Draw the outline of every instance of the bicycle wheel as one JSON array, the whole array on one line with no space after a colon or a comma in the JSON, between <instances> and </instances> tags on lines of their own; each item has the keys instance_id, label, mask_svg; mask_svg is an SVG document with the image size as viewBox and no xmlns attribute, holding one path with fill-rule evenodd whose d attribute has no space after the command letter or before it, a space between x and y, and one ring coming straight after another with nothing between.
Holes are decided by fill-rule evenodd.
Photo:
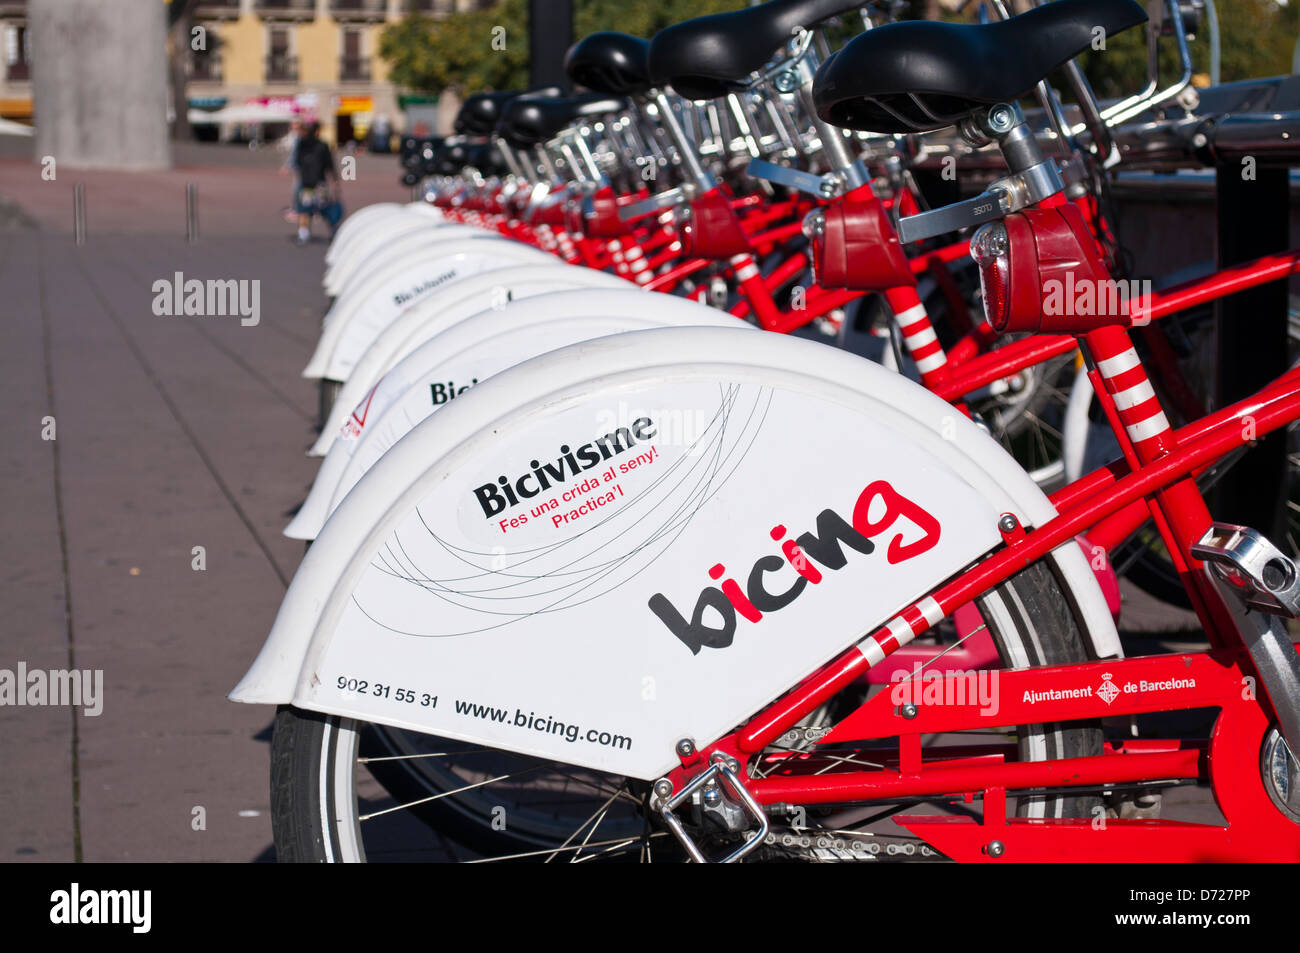
<instances>
[{"instance_id":1,"label":"bicycle wheel","mask_svg":"<svg viewBox=\"0 0 1300 953\"><path fill-rule=\"evenodd\" d=\"M278 711L272 745L272 818L278 859L285 862L409 860L604 859L676 859L682 855L671 835L651 822L645 809L649 784L521 755L387 729L375 731L353 720L284 707ZM1079 662L1087 657L1072 605L1048 565L1039 562L980 599L979 607L1006 669ZM1101 727L1091 723L1025 725L1015 731L1021 759L1033 761L1101 754ZM1017 791L1017 813L1033 817L1089 817L1100 802L1094 791L1074 793ZM845 833L841 815L813 819L809 829ZM774 859L791 859L787 850Z\"/></svg>"},{"instance_id":2,"label":"bicycle wheel","mask_svg":"<svg viewBox=\"0 0 1300 953\"><path fill-rule=\"evenodd\" d=\"M328 379L321 379L319 383L318 416L318 427L323 429L329 421L330 415L337 398L345 383L340 381Z\"/></svg>"},{"instance_id":3,"label":"bicycle wheel","mask_svg":"<svg viewBox=\"0 0 1300 953\"><path fill-rule=\"evenodd\" d=\"M970 397L970 406L988 425L991 433L1044 490L1052 490L1064 485L1063 422L1075 373L1075 354L1057 357L998 381Z\"/></svg>"},{"instance_id":4,"label":"bicycle wheel","mask_svg":"<svg viewBox=\"0 0 1300 953\"><path fill-rule=\"evenodd\" d=\"M990 433L1017 461L1045 492L1056 489L1065 484L1063 433L1065 413L1075 376L1076 352L1071 352L1028 367L966 396L965 401L986 425ZM982 291L973 262L953 268L948 294L939 285L928 289L929 281L923 283L924 303L940 340L946 349L954 346L973 316L983 315ZM957 295L966 302L966 316L954 318L949 293ZM994 348L1002 348L1024 335L1009 335L999 338Z\"/></svg>"}]
</instances>

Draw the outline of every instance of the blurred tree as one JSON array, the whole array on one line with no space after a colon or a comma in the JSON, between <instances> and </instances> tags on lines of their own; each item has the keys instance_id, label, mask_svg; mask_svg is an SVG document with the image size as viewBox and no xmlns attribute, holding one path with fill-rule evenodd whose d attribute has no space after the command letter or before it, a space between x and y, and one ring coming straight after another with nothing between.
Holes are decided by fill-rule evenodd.
<instances>
[{"instance_id":1,"label":"blurred tree","mask_svg":"<svg viewBox=\"0 0 1300 953\"><path fill-rule=\"evenodd\" d=\"M518 87L527 83L528 51L527 29L528 17L528 0L503 0L491 7L436 20L420 16L411 16L385 28L380 37L379 55L390 64L390 79L399 86L423 92L436 92L451 87L469 91Z\"/></svg>"},{"instance_id":2,"label":"blurred tree","mask_svg":"<svg viewBox=\"0 0 1300 953\"><path fill-rule=\"evenodd\" d=\"M1220 80L1224 83L1291 73L1292 52L1300 30L1300 3L1280 3L1275 0L1216 0L1220 34ZM1147 84L1147 55L1144 28L1136 27L1107 40L1105 50L1087 53L1081 63L1100 97L1120 97L1139 91ZM1203 17L1200 28L1189 45L1195 73L1202 82L1208 82L1210 55L1208 18ZM1160 43L1160 74L1162 83L1172 82L1178 75L1178 59L1173 37L1164 37Z\"/></svg>"},{"instance_id":3,"label":"blurred tree","mask_svg":"<svg viewBox=\"0 0 1300 953\"><path fill-rule=\"evenodd\" d=\"M1224 83L1291 73L1293 50L1300 35L1300 0L1216 0L1220 32L1220 80ZM1144 89L1147 81L1147 54L1144 27L1135 27L1107 40L1105 49L1085 54L1081 62L1099 97L1120 98ZM934 2L940 7L939 18L960 22L972 22L978 17L979 3L972 3L962 14L955 11L961 0L908 0L904 15L913 18L933 18ZM1189 46L1197 79L1205 82L1210 72L1210 52L1208 18L1203 16L1199 29ZM1160 78L1165 85L1178 77L1178 56L1172 36L1160 41ZM1031 6L1030 0L1006 0L1014 12L1022 12ZM1149 11L1152 3L1143 2Z\"/></svg>"},{"instance_id":4,"label":"blurred tree","mask_svg":"<svg viewBox=\"0 0 1300 953\"><path fill-rule=\"evenodd\" d=\"M392 80L403 87L430 93L454 86L463 90L520 88L528 84L527 0L500 0L490 8L437 20L414 16L387 27L381 38L380 55L390 63ZM1300 33L1300 0L1217 0L1221 37L1221 77L1223 82L1290 73L1293 48ZM746 0L576 0L575 37L606 28L646 36L683 19L744 7ZM1145 86L1146 56L1143 29L1136 28L1107 39L1106 49L1084 55L1084 67L1100 96L1119 97ZM910 0L903 16L972 20L974 5L958 16L951 11L953 0ZM1209 73L1208 27L1204 23L1191 45L1196 72ZM1168 37L1161 44L1161 76L1168 81L1176 75L1176 51Z\"/></svg>"},{"instance_id":5,"label":"blurred tree","mask_svg":"<svg viewBox=\"0 0 1300 953\"><path fill-rule=\"evenodd\" d=\"M632 2L628 0L576 0L575 36L580 37L601 30L614 30L639 36L648 37L670 25L692 18L739 9L750 5L744 0L663 0Z\"/></svg>"},{"instance_id":6,"label":"blurred tree","mask_svg":"<svg viewBox=\"0 0 1300 953\"><path fill-rule=\"evenodd\" d=\"M528 0L500 0L495 5L479 11L454 15L440 21L414 15L387 27L380 37L379 54L389 63L391 81L404 88L424 92L437 92L451 87L463 91L522 88L528 84ZM600 30L615 30L647 37L670 24L697 16L737 9L748 5L741 0L575 0L575 36L581 37Z\"/></svg>"}]
</instances>

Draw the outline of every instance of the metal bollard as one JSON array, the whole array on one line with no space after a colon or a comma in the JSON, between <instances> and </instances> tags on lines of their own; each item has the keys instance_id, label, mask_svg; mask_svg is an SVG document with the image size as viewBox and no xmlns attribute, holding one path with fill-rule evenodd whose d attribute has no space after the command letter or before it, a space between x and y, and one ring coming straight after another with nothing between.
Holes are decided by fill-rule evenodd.
<instances>
[{"instance_id":1,"label":"metal bollard","mask_svg":"<svg viewBox=\"0 0 1300 953\"><path fill-rule=\"evenodd\" d=\"M74 188L74 226L75 244L79 246L85 244L86 232L85 209L85 188L84 183L75 183Z\"/></svg>"},{"instance_id":2,"label":"metal bollard","mask_svg":"<svg viewBox=\"0 0 1300 953\"><path fill-rule=\"evenodd\" d=\"M198 210L197 205L197 185L193 183L186 183L186 241L192 243L198 240L199 236Z\"/></svg>"}]
</instances>

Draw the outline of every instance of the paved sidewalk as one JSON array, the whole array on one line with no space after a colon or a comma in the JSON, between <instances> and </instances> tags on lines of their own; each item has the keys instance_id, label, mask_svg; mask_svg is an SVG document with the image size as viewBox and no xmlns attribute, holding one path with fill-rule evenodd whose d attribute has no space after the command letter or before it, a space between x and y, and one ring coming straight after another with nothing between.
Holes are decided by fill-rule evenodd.
<instances>
[{"instance_id":1,"label":"paved sidewalk","mask_svg":"<svg viewBox=\"0 0 1300 953\"><path fill-rule=\"evenodd\" d=\"M297 248L273 210L289 182L265 170L211 167L158 175L88 174L89 241L79 248L70 239L72 173L42 184L35 164L0 158L0 290L4 317L0 364L6 398L0 440L6 504L0 511L0 549L5 567L0 595L0 668L103 670L103 711L98 717L67 707L6 707L0 715L0 860L256 860L273 858L268 810L269 708L236 706L224 699L259 649L304 549L279 533L304 495L318 466L303 453L314 438L316 387L298 376L314 345L325 303L320 287L324 241ZM260 280L260 324L243 328L238 317L159 317L152 314L153 283L181 271L186 277ZM350 183L365 202L403 199L394 157L370 157L374 181ZM183 243L183 182L200 180L203 240ZM41 439L46 416L55 417L55 441ZM192 569L196 545L205 549L206 571ZM178 190L178 200L164 208L156 197Z\"/></svg>"},{"instance_id":2,"label":"paved sidewalk","mask_svg":"<svg viewBox=\"0 0 1300 953\"><path fill-rule=\"evenodd\" d=\"M186 184L197 185L200 237L252 236L279 237L289 228L281 213L290 204L292 179L277 170L284 156L272 147L253 152L239 146L215 144L186 144L176 146L176 166L168 171L147 173L68 169L55 164L53 181L42 178L42 166L33 158L30 141L0 136L0 197L6 198L44 230L71 234L73 227L73 187L78 183L85 184L87 235L93 237L126 234L149 234L184 239L186 232ZM410 189L399 184L399 164L396 155L364 154L355 158L354 178L340 183L340 195L347 212L378 201L409 201Z\"/></svg>"}]
</instances>

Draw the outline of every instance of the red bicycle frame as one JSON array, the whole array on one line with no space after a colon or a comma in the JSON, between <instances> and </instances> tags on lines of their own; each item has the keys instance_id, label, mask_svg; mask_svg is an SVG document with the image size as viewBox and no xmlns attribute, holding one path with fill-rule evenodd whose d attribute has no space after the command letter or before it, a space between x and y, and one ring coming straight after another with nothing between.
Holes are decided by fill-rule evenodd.
<instances>
[{"instance_id":1,"label":"red bicycle frame","mask_svg":"<svg viewBox=\"0 0 1300 953\"><path fill-rule=\"evenodd\" d=\"M1059 515L1041 526L1004 532L1005 545L980 563L908 606L732 734L703 747L669 777L678 785L715 752L742 760L758 756L797 722L943 619L1084 531L1117 535L1134 522L1154 518L1212 644L1211 651L1002 672L1002 706L992 716L975 702L900 706L883 691L833 728L821 745L897 737L896 752L870 752L878 770L844 770L833 752L772 756L771 770L745 784L759 804L809 804L928 797L984 798L984 822L955 817L902 817L899 822L946 854L958 860L1299 860L1300 828L1276 809L1260 782L1260 749L1271 720L1268 702L1244 691L1257 677L1237 630L1191 549L1212 522L1192 475L1232 450L1300 418L1300 368L1289 373L1256 394L1176 432L1170 427L1128 335L1130 326L1300 270L1300 251L1258 260L1147 298L1076 340L1090 360L1092 383L1123 451L1123 460L1088 475L1055 496ZM1209 707L1219 711L1208 746L1163 741L1126 743L1096 757L1020 762L1012 749L940 749L927 760L920 745L924 734ZM1042 820L1007 819L1007 790L1086 787L1179 779L1209 779L1225 824L1107 820L1100 828L1086 819Z\"/></svg>"}]
</instances>

